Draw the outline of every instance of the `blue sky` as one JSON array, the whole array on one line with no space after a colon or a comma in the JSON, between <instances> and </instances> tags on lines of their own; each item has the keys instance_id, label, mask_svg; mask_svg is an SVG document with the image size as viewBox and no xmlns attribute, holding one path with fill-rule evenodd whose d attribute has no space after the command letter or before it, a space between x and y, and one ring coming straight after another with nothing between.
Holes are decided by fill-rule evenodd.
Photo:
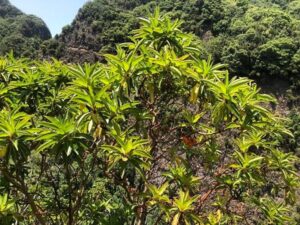
<instances>
[{"instance_id":1,"label":"blue sky","mask_svg":"<svg viewBox=\"0 0 300 225\"><path fill-rule=\"evenodd\" d=\"M32 14L37 16L43 19L48 26L53 36L61 32L61 30L65 25L70 24L73 20L78 11L87 0L10 0L11 3L24 12L28 14Z\"/></svg>"}]
</instances>

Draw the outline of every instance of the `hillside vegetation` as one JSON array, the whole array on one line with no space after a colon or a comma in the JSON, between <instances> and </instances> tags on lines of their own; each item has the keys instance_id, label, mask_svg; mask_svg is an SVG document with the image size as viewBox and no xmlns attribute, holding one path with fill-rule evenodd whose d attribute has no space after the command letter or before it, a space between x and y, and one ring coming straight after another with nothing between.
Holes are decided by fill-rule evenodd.
<instances>
[{"instance_id":1,"label":"hillside vegetation","mask_svg":"<svg viewBox=\"0 0 300 225\"><path fill-rule=\"evenodd\" d=\"M10 4L9 0L0 0L0 54L3 55L13 50L16 57L24 56L34 58L38 57L41 44L44 41L51 38L50 32L45 23L39 18L35 16L31 15L27 15L22 12L18 9Z\"/></svg>"},{"instance_id":2,"label":"hillside vegetation","mask_svg":"<svg viewBox=\"0 0 300 225\"><path fill-rule=\"evenodd\" d=\"M105 54L105 63L67 65L59 61L34 61L22 58L17 59L10 55L0 58L0 209L0 225L22 224L61 225L94 224L113 225L205 225L236 224L297 225L299 221L296 206L299 202L299 175L295 167L298 157L283 143L289 139L289 145L296 149L293 134L286 127L285 120L269 109L268 105L275 102L274 97L261 93L253 81L244 77L230 77L223 64L213 64L210 58L203 58L203 50L193 35L185 33L180 29L181 21L171 21L169 17L160 15L157 8L154 14L147 18L141 19L138 28L132 31L130 41L117 46L112 54ZM299 131L299 126L291 125L293 131Z\"/></svg>"},{"instance_id":3,"label":"hillside vegetation","mask_svg":"<svg viewBox=\"0 0 300 225\"><path fill-rule=\"evenodd\" d=\"M114 51L116 44L128 41L128 37L133 29L138 27L138 17L148 15L155 7L159 6L162 12L166 13L173 19L178 18L184 21L180 28L187 32L191 32L199 38L199 46L202 45L204 56L212 55L215 62L226 63L232 75L245 76L267 83L271 80L287 82L293 93L293 99L297 99L297 94L299 90L300 58L300 0L184 0L102 0L88 1L79 11L73 22L65 27L60 35L50 40L50 34L44 23L38 18L25 15L13 6L6 0L2 0L0 6L0 23L1 31L0 54L4 54L13 48L16 56L42 57L47 58L54 57L70 62L92 62L103 60L102 54Z\"/></svg>"},{"instance_id":4,"label":"hillside vegetation","mask_svg":"<svg viewBox=\"0 0 300 225\"><path fill-rule=\"evenodd\" d=\"M294 91L299 89L300 57L300 22L299 18L300 4L299 0L290 1L286 0L276 1L258 0L217 0L213 1L207 0L189 0L185 1L177 0L167 1L169 0L119 1L95 0L85 4L76 17L72 24L65 27L60 35L45 46L45 53L50 52L55 56L68 61L93 61L101 59L101 54L107 52L113 52L117 43L127 41L131 31L137 27L138 17L147 14L157 6L172 18L179 18L183 20L182 29L187 32L192 32L202 41L202 45L207 55L211 54L215 62L221 62L227 64L232 75L247 76L259 80L266 81L272 79L285 80L291 84Z\"/></svg>"}]
</instances>

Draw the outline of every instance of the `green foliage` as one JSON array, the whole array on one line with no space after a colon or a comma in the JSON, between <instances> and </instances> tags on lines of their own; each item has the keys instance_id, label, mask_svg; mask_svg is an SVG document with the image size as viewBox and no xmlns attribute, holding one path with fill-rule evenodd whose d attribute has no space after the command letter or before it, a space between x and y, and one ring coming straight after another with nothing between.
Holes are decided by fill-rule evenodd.
<instances>
[{"instance_id":1,"label":"green foliage","mask_svg":"<svg viewBox=\"0 0 300 225\"><path fill-rule=\"evenodd\" d=\"M259 204L264 215L266 216L267 220L267 224L275 224L282 225L287 223L287 221L290 221L290 218L284 216L285 212L287 212L290 210L284 206L284 204L273 202L275 201L265 199L261 199L257 204Z\"/></svg>"},{"instance_id":2,"label":"green foliage","mask_svg":"<svg viewBox=\"0 0 300 225\"><path fill-rule=\"evenodd\" d=\"M10 200L7 194L3 194L5 195L0 195L0 216L1 222L3 225L10 224L13 222L13 217L15 213L15 203L11 198Z\"/></svg>"},{"instance_id":3,"label":"green foliage","mask_svg":"<svg viewBox=\"0 0 300 225\"><path fill-rule=\"evenodd\" d=\"M177 20L173 22L166 16L161 16L157 8L150 18L141 20L139 29L133 31L129 42L118 45L116 53L104 55L107 64L66 65L54 59L50 62L30 61L26 59L15 59L10 55L0 59L1 80L0 103L0 158L1 188L15 201L17 216L13 219L22 224L128 224L140 225L173 224L295 224L292 205L298 200L296 191L299 186L299 178L294 165L298 159L294 154L285 152L280 143L286 136L293 136L282 121L267 106L275 100L270 96L260 93L255 83L247 78L230 77L223 64L214 64L211 59L205 60L201 48L193 35L182 32L179 28L181 22Z\"/></svg>"},{"instance_id":4,"label":"green foliage","mask_svg":"<svg viewBox=\"0 0 300 225\"><path fill-rule=\"evenodd\" d=\"M183 21L181 29L186 32L191 32L203 40L197 44L203 46L207 51L202 51L202 55L212 54L214 61L227 64L231 75L250 77L263 82L274 78L286 80L290 83L293 90L297 90L299 86L299 38L299 1L277 0L216 0L212 1L204 0L190 0L186 1L176 0L169 1L163 0L138 0L126 1L116 0L112 1L102 0L97 0L86 3L79 12L72 24L66 27L60 36L55 39L56 43L49 46L49 51L45 50L44 54L59 57L69 61L94 61L98 59L95 55L115 51L115 45L129 40L128 36L138 23L137 17L147 15L157 6L172 19L179 19Z\"/></svg>"},{"instance_id":5,"label":"green foliage","mask_svg":"<svg viewBox=\"0 0 300 225\"><path fill-rule=\"evenodd\" d=\"M221 19L224 11L220 0L216 1L198 0L180 1L178 0L174 1L134 0L128 1L116 0L112 1L102 0L97 0L86 3L81 9L71 25L65 27L61 35L56 38L61 45L67 45L61 58L71 61L82 61L75 54L81 54L80 47L86 50L91 50L94 52L113 52L116 44L129 40L128 35L134 29L138 27L138 17L145 16L157 6L164 12L168 13L171 18L176 18L185 21L184 27L184 31L192 32L197 35L201 36L209 30L214 29L218 30L218 25L213 24ZM86 51L86 55L92 52ZM75 50L75 52L70 52L71 50ZM67 53L71 53L69 57Z\"/></svg>"},{"instance_id":6,"label":"green foliage","mask_svg":"<svg viewBox=\"0 0 300 225\"><path fill-rule=\"evenodd\" d=\"M40 19L34 16L30 15L26 15L19 10L13 6L7 1L0 1L0 39L1 37L0 46L0 54L3 55L12 51L14 52L15 56L20 57L29 57L34 58L38 57L40 46L43 41L51 38L50 32L45 23Z\"/></svg>"},{"instance_id":7,"label":"green foliage","mask_svg":"<svg viewBox=\"0 0 300 225\"><path fill-rule=\"evenodd\" d=\"M10 0L1 0L0 3L1 7L0 8L0 17L6 18L8 17L12 17L17 15L21 15L23 13L15 7L10 4L9 1Z\"/></svg>"},{"instance_id":8,"label":"green foliage","mask_svg":"<svg viewBox=\"0 0 300 225\"><path fill-rule=\"evenodd\" d=\"M217 59L229 65L229 69L234 75L249 76L263 80L271 79L270 76L277 77L291 81L292 84L295 84L299 73L297 66L295 67L295 58L297 58L297 51L299 50L299 20L291 11L285 9L284 5L287 4L287 1L283 1L279 4L277 1L276 4L267 3L264 0L256 3L248 3L243 13L233 17L230 20L225 19L229 23L228 30L221 33L219 36L210 40L208 45L210 50ZM227 9L227 13L240 9L240 6L236 4ZM296 4L297 1L292 1L290 5ZM278 7L277 3L282 6L283 8Z\"/></svg>"},{"instance_id":9,"label":"green foliage","mask_svg":"<svg viewBox=\"0 0 300 225\"><path fill-rule=\"evenodd\" d=\"M287 139L288 143L283 143L286 144L287 144L291 150L297 154L299 157L300 153L300 144L299 146L300 140L300 118L299 114L297 110L293 110L289 116L290 120L288 124L290 128L294 135L294 138Z\"/></svg>"}]
</instances>

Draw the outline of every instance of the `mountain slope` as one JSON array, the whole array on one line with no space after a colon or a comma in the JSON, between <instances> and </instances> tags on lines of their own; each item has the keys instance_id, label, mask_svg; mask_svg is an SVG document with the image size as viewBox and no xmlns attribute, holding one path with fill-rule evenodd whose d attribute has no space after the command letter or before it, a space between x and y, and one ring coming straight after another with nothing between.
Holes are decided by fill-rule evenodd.
<instances>
[{"instance_id":1,"label":"mountain slope","mask_svg":"<svg viewBox=\"0 0 300 225\"><path fill-rule=\"evenodd\" d=\"M84 5L81 9L71 25L64 27L62 34L50 42L45 49L53 53L67 61L93 61L99 59L98 53L112 51L117 43L125 42L132 29L136 28L139 16L145 16L157 6L165 13L169 14L173 18L178 18L184 21L181 29L195 34L204 41L207 51L214 56L214 60L228 64L230 71L235 75L250 76L254 78L274 76L284 77L296 84L300 73L299 63L300 59L300 19L298 13L300 9L300 0L216 0L212 1L208 0L131 0L127 1L119 0L94 0Z\"/></svg>"},{"instance_id":2,"label":"mountain slope","mask_svg":"<svg viewBox=\"0 0 300 225\"><path fill-rule=\"evenodd\" d=\"M35 16L31 15L27 15L22 12L11 4L8 0L0 0L0 54L3 55L11 51L12 50L16 56L37 57L40 46L42 42L46 40L51 38L51 34L45 23L39 18Z\"/></svg>"},{"instance_id":3,"label":"mountain slope","mask_svg":"<svg viewBox=\"0 0 300 225\"><path fill-rule=\"evenodd\" d=\"M137 5L137 1L131 1L136 4L130 5L126 0L127 4L118 4L123 2L121 1L117 1L95 0L84 5L79 11L71 25L64 27L62 33L54 40L46 42L46 46L44 48L44 54L49 55L54 54L55 57L62 58L67 61L94 61L99 59L98 53L100 50L105 51L109 51L113 49L116 43L119 43L125 41L128 34L137 24L134 14L131 10L135 6L139 5L141 1Z\"/></svg>"},{"instance_id":4,"label":"mountain slope","mask_svg":"<svg viewBox=\"0 0 300 225\"><path fill-rule=\"evenodd\" d=\"M2 18L13 17L18 15L22 15L22 12L18 9L12 5L10 3L8 0L0 0L0 17Z\"/></svg>"},{"instance_id":5,"label":"mountain slope","mask_svg":"<svg viewBox=\"0 0 300 225\"><path fill-rule=\"evenodd\" d=\"M128 36L132 30L138 26L138 17L147 16L158 5L163 12L167 12L174 18L180 18L186 21L183 28L186 31L190 31L201 37L207 30L212 30L213 23L221 19L222 15L221 0L217 0L212 3L210 1L196 0L185 1L177 0L173 1L167 0L131 0L127 1L117 0L110 1L106 0L94 0L86 4L79 10L78 14L71 25L65 27L61 35L48 43L50 47L45 48L46 51L50 51L58 53L56 56L61 57L68 61L81 61L98 59L97 53L111 51L115 48L116 43L120 43L126 41ZM58 46L63 52L58 52L52 49ZM90 57L86 55L91 54Z\"/></svg>"}]
</instances>

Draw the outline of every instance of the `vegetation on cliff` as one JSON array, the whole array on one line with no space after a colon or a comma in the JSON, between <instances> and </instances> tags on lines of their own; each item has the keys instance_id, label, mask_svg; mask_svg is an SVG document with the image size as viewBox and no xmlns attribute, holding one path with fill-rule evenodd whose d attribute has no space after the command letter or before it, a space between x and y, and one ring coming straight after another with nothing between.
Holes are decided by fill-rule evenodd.
<instances>
[{"instance_id":1,"label":"vegetation on cliff","mask_svg":"<svg viewBox=\"0 0 300 225\"><path fill-rule=\"evenodd\" d=\"M300 57L300 0L217 0L213 1L207 0L132 0L128 1L118 0L96 0L87 2L79 11L72 24L65 26L61 34L51 40L49 31L41 20L32 16L25 15L13 6L6 0L1 0L0 5L0 26L1 30L0 55L13 49L16 56L42 56L46 58L55 57L70 62L92 62L103 60L102 54L114 51L116 44L128 41L131 31L138 27L138 17L149 14L158 5L162 11L174 19L178 18L183 21L181 28L186 32L190 32L199 37L199 43L205 50L203 54L212 55L214 61L227 64L229 70L232 75L250 77L257 80L283 79L290 83L293 91L299 91ZM45 41L41 45L41 40L50 39Z\"/></svg>"},{"instance_id":2,"label":"vegetation on cliff","mask_svg":"<svg viewBox=\"0 0 300 225\"><path fill-rule=\"evenodd\" d=\"M227 64L231 74L239 76L246 76L264 81L273 78L283 79L289 82L294 90L299 89L300 59L300 23L299 16L300 4L299 0L289 1L285 0L277 1L258 0L260 1L242 0L233 1L229 0L190 0L186 1L176 0L168 1L152 0L136 1L138 0L126 1L116 0L112 1L102 0L94 0L84 5L71 25L65 27L61 35L51 42L51 46L44 49L54 52L56 56L68 61L93 61L101 59L101 53L112 52L116 44L129 40L128 37L133 29L137 27L138 17L148 14L157 6L172 18L178 18L183 20L182 29L199 37L207 55L212 54L214 62L221 62Z\"/></svg>"},{"instance_id":3,"label":"vegetation on cliff","mask_svg":"<svg viewBox=\"0 0 300 225\"><path fill-rule=\"evenodd\" d=\"M8 0L1 0L0 3L0 54L4 55L12 50L17 58L23 56L28 57L35 58L39 56L39 52L40 46L43 41L51 38L50 32L46 25L41 19L36 17L32 15L27 15L23 13L18 9L10 4Z\"/></svg>"}]
</instances>

